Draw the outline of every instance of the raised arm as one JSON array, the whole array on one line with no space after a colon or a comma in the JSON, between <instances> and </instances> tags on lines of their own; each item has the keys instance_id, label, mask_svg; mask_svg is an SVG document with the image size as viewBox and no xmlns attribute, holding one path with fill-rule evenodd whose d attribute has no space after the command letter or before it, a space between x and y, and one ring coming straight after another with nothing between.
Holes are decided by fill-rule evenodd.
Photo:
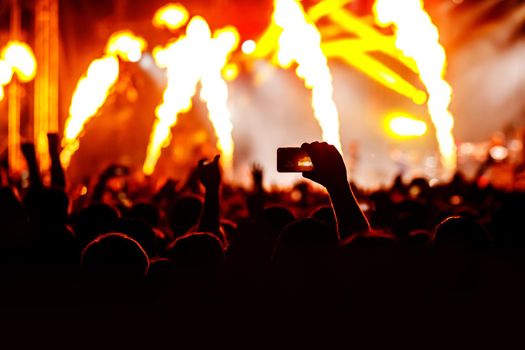
<instances>
[{"instance_id":1,"label":"raised arm","mask_svg":"<svg viewBox=\"0 0 525 350\"><path fill-rule=\"evenodd\" d=\"M360 208L358 203L348 183L346 168L342 157L335 147L326 143L313 142L315 143L305 143L301 147L310 157L313 164L314 170L307 172L303 172L303 177L307 178L320 184L326 188L329 194L334 212L336 217L338 231L341 241L353 235L370 231L370 226L366 217Z\"/></svg>"},{"instance_id":2,"label":"raised arm","mask_svg":"<svg viewBox=\"0 0 525 350\"><path fill-rule=\"evenodd\" d=\"M201 214L198 225L198 230L204 232L210 232L218 235L220 228L220 205L219 194L221 178L219 163L220 156L216 155L213 161L207 163L204 159L199 161L198 168L199 179L205 188L205 192L203 208Z\"/></svg>"},{"instance_id":3,"label":"raised arm","mask_svg":"<svg viewBox=\"0 0 525 350\"><path fill-rule=\"evenodd\" d=\"M39 189L43 187L42 181L40 175L38 164L37 162L35 148L33 143L26 142L21 144L21 150L27 162L29 172L30 184L31 189Z\"/></svg>"},{"instance_id":4,"label":"raised arm","mask_svg":"<svg viewBox=\"0 0 525 350\"><path fill-rule=\"evenodd\" d=\"M54 133L50 133L47 135L48 139L48 148L51 161L51 183L52 187L61 188L59 189L65 190L66 184L66 180L64 170L61 164L60 159L60 150L59 139L58 134Z\"/></svg>"}]
</instances>

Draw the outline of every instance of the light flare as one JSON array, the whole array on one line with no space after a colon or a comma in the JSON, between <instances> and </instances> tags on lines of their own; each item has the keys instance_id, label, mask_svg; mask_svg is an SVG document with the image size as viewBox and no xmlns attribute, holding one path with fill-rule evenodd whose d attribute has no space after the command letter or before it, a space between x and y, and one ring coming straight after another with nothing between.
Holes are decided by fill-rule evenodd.
<instances>
[{"instance_id":1,"label":"light flare","mask_svg":"<svg viewBox=\"0 0 525 350\"><path fill-rule=\"evenodd\" d=\"M451 100L452 90L444 77L446 65L446 52L439 42L439 32L424 8L422 0L377 0L374 6L374 12L377 23L382 26L394 25L395 29L396 45L405 55L414 59L422 81L428 92L428 110L435 129L443 166L450 176L456 169L456 147L453 134L454 118L449 109Z\"/></svg>"},{"instance_id":2,"label":"light flare","mask_svg":"<svg viewBox=\"0 0 525 350\"><path fill-rule=\"evenodd\" d=\"M10 41L2 51L2 60L6 63L21 82L29 82L35 78L37 67L37 63L32 49L25 43L17 41Z\"/></svg>"},{"instance_id":3,"label":"light flare","mask_svg":"<svg viewBox=\"0 0 525 350\"><path fill-rule=\"evenodd\" d=\"M295 0L276 0L273 20L278 27L282 28L279 38L277 56L278 63L283 68L289 68L293 63L297 63L296 74L303 79L306 87L312 90L312 105L315 117L321 127L323 140L333 145L341 152L342 148L340 138L339 115L333 97L332 76L328 66L327 60L321 48L321 35L318 29L305 13L301 4Z\"/></svg>"},{"instance_id":4,"label":"light flare","mask_svg":"<svg viewBox=\"0 0 525 350\"><path fill-rule=\"evenodd\" d=\"M115 33L110 37L106 46L106 54L120 57L122 60L132 62L137 62L142 58L142 53L146 47L146 43L144 39L140 37L136 36L130 31L121 31Z\"/></svg>"},{"instance_id":5,"label":"light flare","mask_svg":"<svg viewBox=\"0 0 525 350\"><path fill-rule=\"evenodd\" d=\"M254 40L245 40L241 46L241 48L242 52L247 55L250 55L256 51L257 45Z\"/></svg>"},{"instance_id":6,"label":"light flare","mask_svg":"<svg viewBox=\"0 0 525 350\"><path fill-rule=\"evenodd\" d=\"M94 60L90 64L85 75L80 78L73 94L70 106L68 119L66 120L62 142L61 162L64 167L68 167L72 157L79 147L79 138L86 125L99 111L106 101L119 77L119 58L125 61L135 62L139 60L146 45L144 40L129 31L122 31L114 34L109 38L106 48L106 54L102 57Z\"/></svg>"},{"instance_id":7,"label":"light flare","mask_svg":"<svg viewBox=\"0 0 525 350\"><path fill-rule=\"evenodd\" d=\"M178 4L168 4L164 6L157 10L152 21L153 25L157 28L166 28L170 30L174 30L178 29L182 27L188 22L189 18L189 14L186 8L182 4L176 3Z\"/></svg>"},{"instance_id":8,"label":"light flare","mask_svg":"<svg viewBox=\"0 0 525 350\"><path fill-rule=\"evenodd\" d=\"M417 137L422 136L426 133L427 129L427 124L423 121L408 116L402 115L395 115L397 116L392 116L388 123L389 130L394 136L403 138L410 137Z\"/></svg>"}]
</instances>

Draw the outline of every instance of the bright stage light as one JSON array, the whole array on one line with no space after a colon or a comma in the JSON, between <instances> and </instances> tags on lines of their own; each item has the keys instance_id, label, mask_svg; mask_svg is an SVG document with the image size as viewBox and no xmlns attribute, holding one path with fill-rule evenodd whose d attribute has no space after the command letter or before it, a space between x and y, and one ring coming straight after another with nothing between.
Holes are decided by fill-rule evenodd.
<instances>
[{"instance_id":1,"label":"bright stage light","mask_svg":"<svg viewBox=\"0 0 525 350\"><path fill-rule=\"evenodd\" d=\"M509 150L505 147L500 145L497 145L490 148L489 153L492 158L497 161L501 161L506 159L507 158L509 154Z\"/></svg>"},{"instance_id":2,"label":"bright stage light","mask_svg":"<svg viewBox=\"0 0 525 350\"><path fill-rule=\"evenodd\" d=\"M249 55L255 52L256 48L257 48L256 43L252 40L247 40L245 41L244 41L241 47L242 52L247 55Z\"/></svg>"},{"instance_id":3,"label":"bright stage light","mask_svg":"<svg viewBox=\"0 0 525 350\"><path fill-rule=\"evenodd\" d=\"M179 4L167 4L158 10L155 14L152 22L155 27L160 28L166 27L170 30L175 30L180 28L188 22L189 18L189 14L187 10L183 5Z\"/></svg>"},{"instance_id":4,"label":"bright stage light","mask_svg":"<svg viewBox=\"0 0 525 350\"><path fill-rule=\"evenodd\" d=\"M395 115L390 118L388 122L388 129L391 134L396 137L400 137L404 138L411 137L419 137L424 135L427 131L427 124L423 121L404 115Z\"/></svg>"},{"instance_id":5,"label":"bright stage light","mask_svg":"<svg viewBox=\"0 0 525 350\"><path fill-rule=\"evenodd\" d=\"M222 73L223 76L226 81L234 81L237 77L239 73L239 68L237 64L231 63L227 65L226 65L223 70Z\"/></svg>"}]
</instances>

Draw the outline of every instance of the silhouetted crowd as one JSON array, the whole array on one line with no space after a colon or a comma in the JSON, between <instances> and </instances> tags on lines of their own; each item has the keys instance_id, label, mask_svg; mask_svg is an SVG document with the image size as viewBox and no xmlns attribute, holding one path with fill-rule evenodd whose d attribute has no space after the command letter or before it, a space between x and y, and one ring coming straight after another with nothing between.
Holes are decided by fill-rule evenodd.
<instances>
[{"instance_id":1,"label":"silhouetted crowd","mask_svg":"<svg viewBox=\"0 0 525 350\"><path fill-rule=\"evenodd\" d=\"M325 189L304 180L289 190L266 190L263 185L263 169L253 166L251 188L234 187L222 181L219 156L210 161L202 160L185 182L169 180L156 191L128 185L126 168L111 165L92 186L66 192L66 178L60 165L57 135L50 135L51 187L42 184L33 145L25 144L21 147L29 167L29 187L14 186L5 179L0 194L0 316L3 322L54 328L62 332L114 332L119 328L130 342L137 335L153 334L154 339L167 338L173 346L184 335L228 346L242 335L251 339L249 344L263 344L265 337L284 335L296 342L323 333L352 340L361 337L370 343L404 332L440 338L438 329L445 326L447 334L464 334L472 329L478 340L500 325L510 332L507 322L519 328L525 311L525 216L525 194L482 187L457 175L448 183L431 186L422 177L405 184L399 176L391 187L367 193L348 183L344 162L335 148L325 143L304 144L302 148L310 155L315 170L302 174Z\"/></svg>"}]
</instances>

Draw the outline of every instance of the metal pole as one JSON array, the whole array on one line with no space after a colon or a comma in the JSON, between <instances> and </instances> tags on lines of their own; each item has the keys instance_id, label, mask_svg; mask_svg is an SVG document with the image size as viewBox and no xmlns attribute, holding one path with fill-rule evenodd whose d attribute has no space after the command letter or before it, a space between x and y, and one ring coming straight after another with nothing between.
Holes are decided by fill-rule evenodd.
<instances>
[{"instance_id":1,"label":"metal pole","mask_svg":"<svg viewBox=\"0 0 525 350\"><path fill-rule=\"evenodd\" d=\"M37 0L35 6L35 53L36 59L39 65L39 69L35 80L34 113L34 140L40 163L41 171L48 171L50 162L49 158L47 140L47 134L50 132L58 132L59 125L58 118L58 81L59 47L58 6L58 0Z\"/></svg>"},{"instance_id":2,"label":"metal pole","mask_svg":"<svg viewBox=\"0 0 525 350\"><path fill-rule=\"evenodd\" d=\"M8 149L9 171L10 175L16 175L21 169L20 135L20 88L18 80L15 74L8 88ZM20 0L11 0L10 37L11 40L19 40L21 33L21 15Z\"/></svg>"}]
</instances>

